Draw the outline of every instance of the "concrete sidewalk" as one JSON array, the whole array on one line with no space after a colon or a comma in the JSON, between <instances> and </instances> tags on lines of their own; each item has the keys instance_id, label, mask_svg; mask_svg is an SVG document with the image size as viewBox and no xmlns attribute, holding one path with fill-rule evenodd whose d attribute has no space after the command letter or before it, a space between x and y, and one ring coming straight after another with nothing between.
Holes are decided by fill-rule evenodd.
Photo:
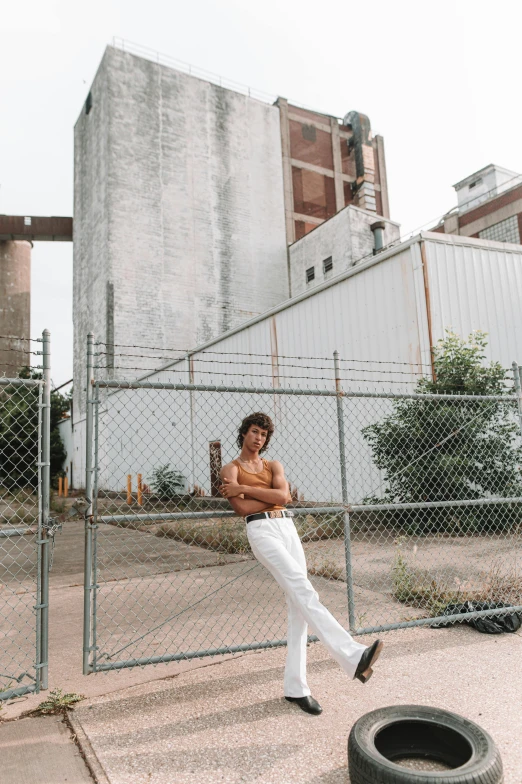
<instances>
[{"instance_id":1,"label":"concrete sidewalk","mask_svg":"<svg viewBox=\"0 0 522 784\"><path fill-rule=\"evenodd\" d=\"M93 780L72 737L69 729L60 716L44 716L23 719L16 721L0 723L0 760L1 770L0 779L3 784L93 784Z\"/></svg>"},{"instance_id":2,"label":"concrete sidewalk","mask_svg":"<svg viewBox=\"0 0 522 784\"><path fill-rule=\"evenodd\" d=\"M347 738L354 721L369 710L389 704L414 703L449 709L475 721L491 733L501 752L505 770L505 784L520 784L522 777L522 710L522 641L519 635L487 637L465 627L441 630L413 629L385 635L385 649L373 679L365 686L348 680L319 644L309 647L309 683L325 710L320 717L310 717L282 699L283 649L254 653L177 676L125 689L81 703L72 716L73 726L85 744L85 751L95 765L100 765L109 784L202 784L213 782L280 784L348 784Z\"/></svg>"},{"instance_id":3,"label":"concrete sidewalk","mask_svg":"<svg viewBox=\"0 0 522 784\"><path fill-rule=\"evenodd\" d=\"M473 719L490 731L500 747L506 770L506 784L522 784L522 720L518 706L522 704L521 638L517 634L491 638L464 627L436 630L425 627L384 634L385 650L374 679L366 686L349 682L319 644L309 647L310 685L325 709L321 717L309 717L282 699L283 649L118 671L84 677L81 673L83 589L83 528L78 523L69 523L58 541L51 578L49 687L86 695L87 699L71 715L75 732L99 784L179 784L220 781L325 784L347 784L346 740L353 722L362 714L381 705L413 702L447 708ZM12 724L0 722L0 746L6 737L9 750L26 766L23 771L11 766L12 783L2 770L2 784L59 784L60 779L38 777L48 775L37 759L48 749L67 762L79 752L68 734L57 737L63 727L53 716L42 724L42 738L54 728L54 739L39 743L38 719L23 719ZM140 590L154 591L154 578L167 568L174 570L163 603L169 612L172 591L180 601L178 559L182 565L188 548L173 541L162 543L162 557L149 575L111 582L108 598L139 583ZM191 638L208 643L209 619L220 638L234 627L249 628L251 613L242 588L234 601L234 614L228 606L222 623L222 605L214 601L206 614L198 603L198 626L191 626ZM270 592L271 614L256 615L261 640L284 635L277 625L286 617L283 597L278 595L268 574L261 573L255 576L258 593ZM48 691L14 700L2 707L0 719L15 719L35 707L48 695ZM195 571L186 585L218 583L222 576L242 566L235 562ZM338 594L345 608L345 584L324 580L319 591L335 611ZM116 529L106 533L116 559L130 532ZM374 592L361 598L361 606L379 607L387 599ZM141 559L151 555L140 540ZM169 644L165 650L187 650L181 645Z\"/></svg>"},{"instance_id":4,"label":"concrete sidewalk","mask_svg":"<svg viewBox=\"0 0 522 784\"><path fill-rule=\"evenodd\" d=\"M68 522L58 536L50 579L49 624L49 689L60 688L65 692L76 692L90 697L108 693L133 685L146 682L203 666L208 666L210 660L198 660L117 671L86 677L82 673L84 523ZM146 585L150 596L157 588L154 583L154 571L171 570L170 581L163 590L163 611L167 617L170 613L169 597L177 587L176 576L180 560L188 558L187 551L195 550L173 540L162 541L155 537L149 537L149 548L160 546L163 552L161 560L148 565L149 576L123 580L121 563L129 550L129 536L135 533L128 530L108 527L107 538L115 565L114 570L119 579L110 583L109 598L132 584L137 592L143 593ZM23 713L34 709L49 693L43 690L40 694L30 694L2 705L0 720L17 718ZM28 581L26 588L28 594L27 605L30 624L34 624L34 582ZM9 620L0 618L0 632L12 639L14 647L20 643L10 633ZM151 559L155 553L139 541L141 560ZM218 574L233 567L238 557L232 556L230 565L214 568ZM34 654L32 639L24 641L31 658ZM176 645L174 640L165 650L185 650ZM194 570L196 581L201 572L208 577L208 570ZM127 626L132 627L134 616L130 612ZM149 638L143 650L150 655ZM264 578L267 584L272 580L268 574ZM18 652L14 650L13 657L17 662ZM138 573L146 568L139 564ZM268 632L270 627L267 617Z\"/></svg>"}]
</instances>

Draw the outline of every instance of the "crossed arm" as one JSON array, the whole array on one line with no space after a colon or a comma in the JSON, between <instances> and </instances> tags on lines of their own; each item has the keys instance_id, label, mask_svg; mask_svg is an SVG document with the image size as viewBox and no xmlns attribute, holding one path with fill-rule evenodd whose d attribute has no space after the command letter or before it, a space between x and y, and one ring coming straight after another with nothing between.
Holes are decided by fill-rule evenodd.
<instances>
[{"instance_id":1,"label":"crossed arm","mask_svg":"<svg viewBox=\"0 0 522 784\"><path fill-rule=\"evenodd\" d=\"M237 466L231 463L223 467L220 474L223 484L220 489L223 496L228 499L232 507L239 515L244 516L266 510L275 505L283 505L291 500L288 483L285 478L283 466L277 461L272 461L273 476L272 481L272 488L257 488L238 484L238 471ZM243 494L247 494L251 498L245 499Z\"/></svg>"}]
</instances>

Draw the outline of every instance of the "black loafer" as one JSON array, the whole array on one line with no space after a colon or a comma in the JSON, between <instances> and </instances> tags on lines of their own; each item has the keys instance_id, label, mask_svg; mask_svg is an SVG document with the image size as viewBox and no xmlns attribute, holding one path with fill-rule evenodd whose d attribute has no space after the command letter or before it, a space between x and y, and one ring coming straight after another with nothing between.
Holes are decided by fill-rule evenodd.
<instances>
[{"instance_id":1,"label":"black loafer","mask_svg":"<svg viewBox=\"0 0 522 784\"><path fill-rule=\"evenodd\" d=\"M295 703L304 711L312 715L318 715L322 713L322 708L319 704L313 697L309 696L302 697L284 697L287 701Z\"/></svg>"},{"instance_id":2,"label":"black loafer","mask_svg":"<svg viewBox=\"0 0 522 784\"><path fill-rule=\"evenodd\" d=\"M377 640L363 652L355 673L354 679L359 679L362 683L366 683L370 678L373 673L372 667L377 660L383 647L383 641Z\"/></svg>"}]
</instances>

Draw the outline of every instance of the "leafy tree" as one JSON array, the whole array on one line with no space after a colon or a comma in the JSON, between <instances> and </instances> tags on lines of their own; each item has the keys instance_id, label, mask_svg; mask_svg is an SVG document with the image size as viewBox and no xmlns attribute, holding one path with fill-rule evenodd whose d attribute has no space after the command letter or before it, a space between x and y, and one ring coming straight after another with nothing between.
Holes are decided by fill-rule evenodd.
<instances>
[{"instance_id":1,"label":"leafy tree","mask_svg":"<svg viewBox=\"0 0 522 784\"><path fill-rule=\"evenodd\" d=\"M11 489L23 487L36 487L38 482L38 389L34 387L22 387L11 385L0 389L0 485ZM51 397L50 428L51 426L50 447L51 480L62 473L62 466L66 455L64 446L60 436L58 424L70 407L71 394L63 395L58 391L51 391ZM20 378L40 379L42 375L25 368L18 373Z\"/></svg>"},{"instance_id":2,"label":"leafy tree","mask_svg":"<svg viewBox=\"0 0 522 784\"><path fill-rule=\"evenodd\" d=\"M38 482L38 389L31 387L6 386L0 388L0 485L9 489L26 487L35 488Z\"/></svg>"},{"instance_id":3,"label":"leafy tree","mask_svg":"<svg viewBox=\"0 0 522 784\"><path fill-rule=\"evenodd\" d=\"M63 464L66 457L65 447L61 438L58 424L70 410L72 395L72 391L65 395L54 389L51 393L50 450L51 480L63 474Z\"/></svg>"},{"instance_id":4,"label":"leafy tree","mask_svg":"<svg viewBox=\"0 0 522 784\"><path fill-rule=\"evenodd\" d=\"M455 394L455 400L396 399L393 403L393 412L383 420L363 429L363 435L371 447L375 464L386 473L386 489L382 501L391 503L466 500L494 497L522 497L520 430L512 402L485 400L477 396L490 395L501 396L508 393L505 371L499 363L483 364L485 359L486 335L481 332L471 333L466 342L453 332L447 330L446 337L433 349L434 363L434 379L423 378L418 383L416 392L420 394ZM460 516L482 520L499 514L498 506L470 508ZM458 395L477 395L476 401L459 401ZM439 509L426 517L445 518Z\"/></svg>"}]
</instances>

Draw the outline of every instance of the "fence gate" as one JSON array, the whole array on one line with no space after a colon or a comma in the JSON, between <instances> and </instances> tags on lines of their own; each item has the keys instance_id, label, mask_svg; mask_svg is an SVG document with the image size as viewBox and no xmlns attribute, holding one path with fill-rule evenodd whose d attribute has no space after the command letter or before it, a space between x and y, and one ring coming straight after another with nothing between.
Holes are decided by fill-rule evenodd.
<instances>
[{"instance_id":1,"label":"fence gate","mask_svg":"<svg viewBox=\"0 0 522 784\"><path fill-rule=\"evenodd\" d=\"M342 391L337 364L328 389L248 387L183 383L182 371L169 371L170 381L93 381L88 384L86 432L86 492L87 496L84 611L84 673L285 645L287 606L282 592L250 552L244 523L215 491L221 465L238 456L237 431L242 418L256 410L268 413L276 426L267 454L283 463L290 484L295 524L305 549L309 574L325 605L354 634L496 616L522 611L521 531L522 527L522 405L517 374L517 395L486 396ZM93 341L89 337L88 378L93 378Z\"/></svg>"},{"instance_id":2,"label":"fence gate","mask_svg":"<svg viewBox=\"0 0 522 784\"><path fill-rule=\"evenodd\" d=\"M87 493L93 504L87 516L85 603L84 673L286 645L286 603L269 574L253 558L248 544L244 520L236 516L225 499L214 494L221 463L228 462L237 455L236 432L241 419L253 411L266 411L280 424L270 448L284 463L298 507L294 521L304 540L342 536L349 519L341 505L341 473L335 393L274 394L272 389L229 388L101 381L93 385L86 439L94 444L92 460L87 456ZM347 626L349 585L323 579L322 597ZM308 480L323 488L327 500L321 504L298 503L299 494ZM310 461L298 467L295 458L307 449ZM299 425L304 416L311 424L306 434Z\"/></svg>"},{"instance_id":3,"label":"fence gate","mask_svg":"<svg viewBox=\"0 0 522 784\"><path fill-rule=\"evenodd\" d=\"M48 649L48 576L50 533L49 503L50 465L50 332L45 331L42 338L43 369L43 380L0 377L0 701L47 687Z\"/></svg>"}]
</instances>

